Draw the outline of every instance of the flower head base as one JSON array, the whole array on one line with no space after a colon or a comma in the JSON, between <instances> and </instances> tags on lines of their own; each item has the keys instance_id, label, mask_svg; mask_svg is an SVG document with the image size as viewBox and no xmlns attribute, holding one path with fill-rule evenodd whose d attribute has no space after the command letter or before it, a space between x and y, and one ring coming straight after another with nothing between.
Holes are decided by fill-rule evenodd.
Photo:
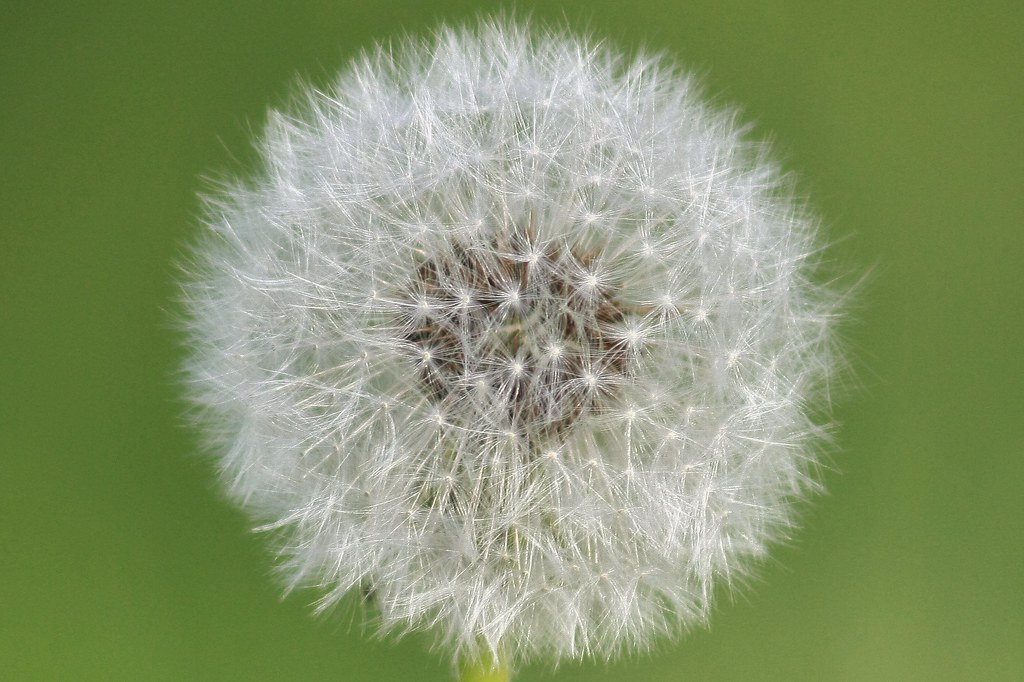
<instances>
[{"instance_id":1,"label":"flower head base","mask_svg":"<svg viewBox=\"0 0 1024 682\"><path fill-rule=\"evenodd\" d=\"M500 225L480 243L454 241L420 265L408 290L388 307L410 343L409 354L418 367L422 387L435 403L467 429L511 433L530 451L559 442L573 425L587 421L583 417L603 405L618 385L626 381L638 348L628 342L627 313L637 325L641 319L640 308L615 300L614 282L601 282L594 270L593 257L561 242L540 244L536 235L522 235L514 225Z\"/></svg>"},{"instance_id":2,"label":"flower head base","mask_svg":"<svg viewBox=\"0 0 1024 682\"><path fill-rule=\"evenodd\" d=\"M188 365L191 387L233 496L279 534L289 582L322 587L325 607L358 585L372 593L385 628L432 627L460 656L577 657L648 646L656 635L704 620L715 580L740 575L789 524L792 501L815 484L808 476L819 431L807 407L829 370L830 294L810 280L814 225L798 211L775 170L724 114L705 107L687 78L659 60L626 60L612 51L566 36L501 23L439 33L435 41L367 56L326 93L312 93L301 114L273 116L262 148L267 170L256 183L231 189L211 209L209 238L196 250L198 273L187 286L193 354Z\"/></svg>"}]
</instances>

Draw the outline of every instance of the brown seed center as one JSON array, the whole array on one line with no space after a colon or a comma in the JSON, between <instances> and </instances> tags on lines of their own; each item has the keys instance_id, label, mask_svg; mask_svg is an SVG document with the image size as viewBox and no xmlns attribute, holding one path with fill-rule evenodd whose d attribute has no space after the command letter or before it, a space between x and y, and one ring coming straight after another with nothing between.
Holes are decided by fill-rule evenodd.
<instances>
[{"instance_id":1,"label":"brown seed center","mask_svg":"<svg viewBox=\"0 0 1024 682\"><path fill-rule=\"evenodd\" d=\"M515 433L535 446L546 440L562 437L582 416L600 409L629 376L637 351L624 340L623 327L635 311L615 300L613 282L604 280L597 268L598 255L579 247L551 244L540 246L524 235L494 239L482 246L457 245L424 261L402 295L404 337L409 355L416 363L420 383L428 397L458 419L462 426Z\"/></svg>"}]
</instances>

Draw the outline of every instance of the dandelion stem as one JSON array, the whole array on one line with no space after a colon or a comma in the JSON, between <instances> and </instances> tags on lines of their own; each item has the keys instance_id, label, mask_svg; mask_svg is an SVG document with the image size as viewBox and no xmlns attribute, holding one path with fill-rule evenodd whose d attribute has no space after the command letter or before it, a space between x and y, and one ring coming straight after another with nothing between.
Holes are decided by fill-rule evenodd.
<instances>
[{"instance_id":1,"label":"dandelion stem","mask_svg":"<svg viewBox=\"0 0 1024 682\"><path fill-rule=\"evenodd\" d=\"M487 658L483 660L464 663L461 667L459 673L459 682L509 682L511 678L509 667L504 656L500 656L497 661Z\"/></svg>"}]
</instances>

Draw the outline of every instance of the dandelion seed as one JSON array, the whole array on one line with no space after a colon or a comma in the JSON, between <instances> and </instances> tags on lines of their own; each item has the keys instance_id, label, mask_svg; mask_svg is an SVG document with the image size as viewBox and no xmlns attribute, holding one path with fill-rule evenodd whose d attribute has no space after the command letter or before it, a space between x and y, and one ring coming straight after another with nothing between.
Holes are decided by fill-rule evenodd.
<instances>
[{"instance_id":1,"label":"dandelion seed","mask_svg":"<svg viewBox=\"0 0 1024 682\"><path fill-rule=\"evenodd\" d=\"M706 106L690 78L664 59L628 58L587 40L502 21L443 31L433 40L368 54L293 114L272 116L261 145L264 173L211 201L207 237L195 252L195 273L186 286L190 336L189 387L232 495L278 537L287 584L319 587L325 608L353 589L373 596L384 629L430 628L457 659L473 662L610 656L705 621L716 580L740 577L790 525L792 501L815 486L810 471L821 432L811 406L830 369L833 296L811 278L816 225L799 210L784 180L735 126L733 115Z\"/></svg>"}]
</instances>

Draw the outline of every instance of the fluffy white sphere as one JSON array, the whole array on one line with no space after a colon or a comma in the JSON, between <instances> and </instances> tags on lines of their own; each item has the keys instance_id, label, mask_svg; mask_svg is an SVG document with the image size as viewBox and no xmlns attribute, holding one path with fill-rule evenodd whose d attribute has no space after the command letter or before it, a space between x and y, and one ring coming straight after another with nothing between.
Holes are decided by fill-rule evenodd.
<instances>
[{"instance_id":1,"label":"fluffy white sphere","mask_svg":"<svg viewBox=\"0 0 1024 682\"><path fill-rule=\"evenodd\" d=\"M210 206L207 236L195 251L195 274L186 285L190 341L189 386L232 496L278 535L288 581L322 587L325 607L355 587L372 596L385 629L432 627L457 656L578 657L645 647L657 636L704 620L716 580L738 577L790 524L794 500L809 489L820 430L809 406L829 371L832 296L810 278L815 224L797 207L783 178L728 114L705 105L690 78L661 59L627 58L603 45L499 21L439 32L433 40L367 54L326 92L310 92L295 114L272 114L261 148L265 168L255 181L225 190Z\"/></svg>"}]
</instances>

